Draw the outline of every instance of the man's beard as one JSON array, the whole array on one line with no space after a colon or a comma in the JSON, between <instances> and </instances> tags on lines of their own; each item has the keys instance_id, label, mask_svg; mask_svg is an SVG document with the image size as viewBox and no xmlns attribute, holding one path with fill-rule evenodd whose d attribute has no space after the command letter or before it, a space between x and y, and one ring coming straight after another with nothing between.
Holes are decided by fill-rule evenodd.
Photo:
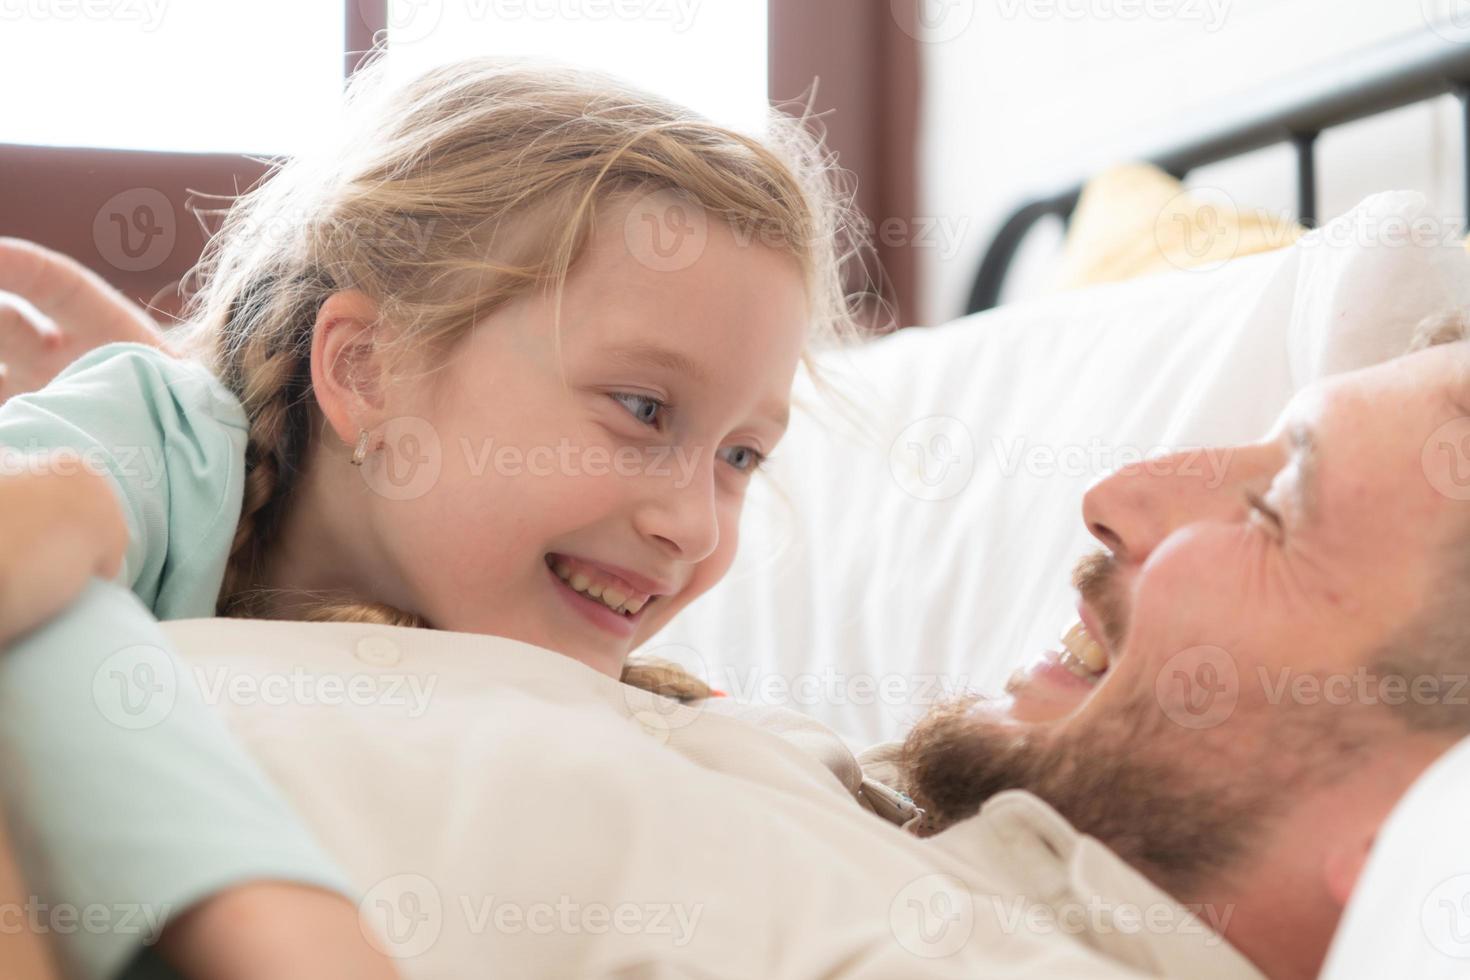
<instances>
[{"instance_id":1,"label":"man's beard","mask_svg":"<svg viewBox=\"0 0 1470 980\"><path fill-rule=\"evenodd\" d=\"M1095 712L1062 726L1019 724L973 708L983 699L972 694L934 708L908 735L902 754L904 789L926 813L920 833L933 834L975 813L987 799L1007 789L1025 789L1045 800L1080 832L1094 837L1176 897L1186 896L1245 856L1292 793L1334 778L1367 744L1355 712L1306 710L1242 702L1227 723L1208 729L1186 729L1172 722L1160 707L1152 684L1142 684L1106 713ZM1073 582L1094 613L1115 657L1121 649L1129 613L1112 556L1100 552L1082 559L1074 573Z\"/></svg>"},{"instance_id":2,"label":"man's beard","mask_svg":"<svg viewBox=\"0 0 1470 980\"><path fill-rule=\"evenodd\" d=\"M1204 745L1179 744L1204 734L1175 728L1146 693L1088 727L1055 732L1039 726L1021 726L970 709L981 699L970 695L934 709L920 721L903 744L902 763L906 791L926 813L920 833L933 834L975 813L986 800L1007 789L1025 789L1045 800L1080 832L1094 837L1175 897L1191 895L1205 879L1242 857L1287 790L1260 772L1241 771L1229 753L1215 754L1204 765L1197 763Z\"/></svg>"}]
</instances>

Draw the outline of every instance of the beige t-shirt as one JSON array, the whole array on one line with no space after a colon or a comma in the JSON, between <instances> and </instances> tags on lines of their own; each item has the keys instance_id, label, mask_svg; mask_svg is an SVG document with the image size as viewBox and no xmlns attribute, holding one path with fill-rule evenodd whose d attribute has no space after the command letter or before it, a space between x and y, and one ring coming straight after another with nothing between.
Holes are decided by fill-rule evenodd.
<instances>
[{"instance_id":1,"label":"beige t-shirt","mask_svg":"<svg viewBox=\"0 0 1470 980\"><path fill-rule=\"evenodd\" d=\"M865 780L855 758L832 732L791 712L713 701L689 708L623 685L557 654L505 639L412 629L333 624L182 620L165 627L234 732L361 889L363 920L408 978L734 977L1121 977L1258 978L1259 974L1225 941L1094 841L1074 833L1048 806L1026 793L1008 793L942 834L921 841L878 813L903 802Z\"/></svg>"}]
</instances>

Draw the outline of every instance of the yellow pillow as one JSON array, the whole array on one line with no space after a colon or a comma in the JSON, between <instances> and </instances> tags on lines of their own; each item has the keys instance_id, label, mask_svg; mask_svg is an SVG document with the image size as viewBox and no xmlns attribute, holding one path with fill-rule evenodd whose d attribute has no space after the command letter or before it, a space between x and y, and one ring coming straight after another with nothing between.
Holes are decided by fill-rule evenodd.
<instances>
[{"instance_id":1,"label":"yellow pillow","mask_svg":"<svg viewBox=\"0 0 1470 980\"><path fill-rule=\"evenodd\" d=\"M1293 243L1305 230L1293 221L1238 206L1217 191L1189 192L1178 179L1151 165L1135 164L1112 168L1086 184L1068 231L1061 268L1053 285L1060 290L1118 281L1169 270L1219 266L1232 258L1273 250Z\"/></svg>"}]
</instances>

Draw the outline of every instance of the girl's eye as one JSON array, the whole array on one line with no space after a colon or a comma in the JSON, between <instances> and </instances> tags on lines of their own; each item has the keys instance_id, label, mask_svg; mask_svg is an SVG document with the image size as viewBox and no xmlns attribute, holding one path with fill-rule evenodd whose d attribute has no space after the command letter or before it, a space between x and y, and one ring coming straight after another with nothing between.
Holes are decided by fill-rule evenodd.
<instances>
[{"instance_id":1,"label":"girl's eye","mask_svg":"<svg viewBox=\"0 0 1470 980\"><path fill-rule=\"evenodd\" d=\"M741 473L751 473L757 470L766 463L768 457L754 449L746 446L735 446L721 452L728 453L725 459Z\"/></svg>"},{"instance_id":2,"label":"girl's eye","mask_svg":"<svg viewBox=\"0 0 1470 980\"><path fill-rule=\"evenodd\" d=\"M659 428L659 412L667 408L667 404L655 398L641 394L625 392L611 393L611 397L624 406L635 419L644 424L655 428Z\"/></svg>"},{"instance_id":3,"label":"girl's eye","mask_svg":"<svg viewBox=\"0 0 1470 980\"><path fill-rule=\"evenodd\" d=\"M1245 500L1253 515L1269 525L1267 529L1279 541L1284 535L1284 523L1279 513L1269 506L1259 494L1248 489L1245 493Z\"/></svg>"}]
</instances>

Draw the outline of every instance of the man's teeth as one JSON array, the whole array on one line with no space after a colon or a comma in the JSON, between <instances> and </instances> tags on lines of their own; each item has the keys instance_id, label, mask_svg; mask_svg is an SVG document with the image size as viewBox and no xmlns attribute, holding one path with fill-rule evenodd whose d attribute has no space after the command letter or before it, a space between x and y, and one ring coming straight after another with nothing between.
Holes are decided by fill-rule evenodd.
<instances>
[{"instance_id":1,"label":"man's teeth","mask_svg":"<svg viewBox=\"0 0 1470 980\"><path fill-rule=\"evenodd\" d=\"M616 612L632 615L640 611L648 599L630 599L627 594L612 586L606 587L592 582L591 578L582 572L574 573L566 562L557 562L553 570L574 590L599 600Z\"/></svg>"},{"instance_id":2,"label":"man's teeth","mask_svg":"<svg viewBox=\"0 0 1470 980\"><path fill-rule=\"evenodd\" d=\"M1085 679L1092 679L1104 673L1109 665L1109 658L1103 647L1091 637L1082 623L1078 621L1061 636L1063 651L1059 661L1072 672Z\"/></svg>"}]
</instances>

